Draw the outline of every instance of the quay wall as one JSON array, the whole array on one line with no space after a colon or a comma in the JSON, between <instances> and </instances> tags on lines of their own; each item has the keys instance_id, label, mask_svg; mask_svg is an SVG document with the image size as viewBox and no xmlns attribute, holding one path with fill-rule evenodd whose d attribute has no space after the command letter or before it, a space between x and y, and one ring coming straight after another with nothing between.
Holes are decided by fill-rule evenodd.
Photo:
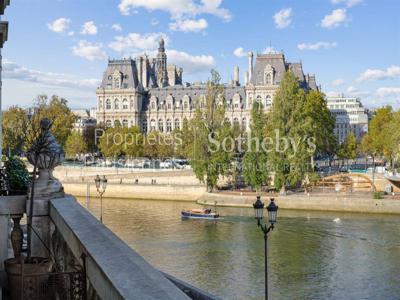
<instances>
[{"instance_id":1,"label":"quay wall","mask_svg":"<svg viewBox=\"0 0 400 300\"><path fill-rule=\"evenodd\" d=\"M145 185L109 183L103 196L107 198L138 199L161 200L198 201L206 190L204 186L198 185L164 185L160 184L152 185L151 184ZM92 197L98 197L97 191L94 183L64 183L63 184L65 192L73 195L76 197L85 197L89 194Z\"/></svg>"},{"instance_id":2,"label":"quay wall","mask_svg":"<svg viewBox=\"0 0 400 300\"><path fill-rule=\"evenodd\" d=\"M325 211L347 212L368 213L400 214L400 198L395 198L373 199L370 193L360 194L341 194L337 195L333 193L315 194L314 195L298 194L274 197L276 203L280 209L306 210ZM217 201L217 206L238 207L248 207L252 208L252 205L255 201L255 196L228 195L220 193L204 193L200 200L196 202L205 205L213 205ZM270 196L267 194L262 196L264 202L268 203Z\"/></svg>"}]
</instances>

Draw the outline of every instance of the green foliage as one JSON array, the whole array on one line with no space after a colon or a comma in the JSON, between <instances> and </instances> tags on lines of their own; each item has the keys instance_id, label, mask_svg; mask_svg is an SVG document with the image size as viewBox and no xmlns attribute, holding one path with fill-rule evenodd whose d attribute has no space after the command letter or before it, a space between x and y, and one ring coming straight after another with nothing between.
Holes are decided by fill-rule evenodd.
<instances>
[{"instance_id":1,"label":"green foliage","mask_svg":"<svg viewBox=\"0 0 400 300\"><path fill-rule=\"evenodd\" d=\"M250 136L249 134L250 141L246 152L243 159L243 173L246 183L254 188L258 189L267 182L268 176L268 169L267 167L268 155L264 148L260 145L263 141L267 123L267 118L263 110L262 104L256 101L253 105L251 117Z\"/></svg>"},{"instance_id":2,"label":"green foliage","mask_svg":"<svg viewBox=\"0 0 400 300\"><path fill-rule=\"evenodd\" d=\"M66 142L65 149L66 153L69 158L74 158L77 154L81 154L86 152L88 147L87 146L86 142L82 135L78 132L77 131L73 131L68 137Z\"/></svg>"},{"instance_id":3,"label":"green foliage","mask_svg":"<svg viewBox=\"0 0 400 300\"><path fill-rule=\"evenodd\" d=\"M30 182L30 178L29 173L24 162L20 158L16 157L10 157L5 161L6 175L7 173L8 182L11 193L26 193L29 187Z\"/></svg>"},{"instance_id":4,"label":"green foliage","mask_svg":"<svg viewBox=\"0 0 400 300\"><path fill-rule=\"evenodd\" d=\"M382 192L378 191L374 191L373 194L373 199L377 199L378 200L383 198L382 196Z\"/></svg>"},{"instance_id":5,"label":"green foliage","mask_svg":"<svg viewBox=\"0 0 400 300\"><path fill-rule=\"evenodd\" d=\"M23 109L16 106L13 106L3 113L3 125L2 129L3 135L3 146L4 152L12 155L20 155L23 151L27 136L27 132L29 125L29 121L26 110Z\"/></svg>"},{"instance_id":6,"label":"green foliage","mask_svg":"<svg viewBox=\"0 0 400 300\"><path fill-rule=\"evenodd\" d=\"M297 77L290 71L284 75L274 99L271 113L269 118L267 135L271 138L278 134L282 138L291 139L299 146L295 147L294 143L287 143L286 151L271 151L269 157L275 172L274 182L275 186L278 190L283 189L287 186L294 186L298 184L311 169L310 162L311 158L314 154L310 149L308 144L305 138L310 136L312 132L312 127L308 118L309 113L305 109L307 102L306 93L300 88Z\"/></svg>"},{"instance_id":7,"label":"green foliage","mask_svg":"<svg viewBox=\"0 0 400 300\"><path fill-rule=\"evenodd\" d=\"M193 144L186 150L195 175L200 181L205 182L209 190L214 189L217 185L218 178L222 175L227 175L230 169L232 159L235 153L235 143L232 137L232 125L225 120L225 100L223 96L224 92L223 87L220 82L220 76L214 69L212 72L212 78L207 84L207 89L205 97L201 97L198 101L203 103L203 108L197 107L194 117L190 123L190 133Z\"/></svg>"},{"instance_id":8,"label":"green foliage","mask_svg":"<svg viewBox=\"0 0 400 300\"><path fill-rule=\"evenodd\" d=\"M306 119L305 120L305 125L307 133L309 136L314 138L316 149L316 153L333 156L337 148L337 141L334 132L336 121L335 116L331 114L327 106L324 94L318 91L312 90L307 93L304 110Z\"/></svg>"},{"instance_id":9,"label":"green foliage","mask_svg":"<svg viewBox=\"0 0 400 300\"><path fill-rule=\"evenodd\" d=\"M41 119L46 118L50 119L53 123L51 130L55 137L58 143L63 147L65 146L68 136L72 133L73 125L76 120L76 116L72 112L68 106L68 101L55 95L52 96L50 101L46 95L39 95L34 101L34 114L32 120L35 124L34 126L38 127Z\"/></svg>"},{"instance_id":10,"label":"green foliage","mask_svg":"<svg viewBox=\"0 0 400 300\"><path fill-rule=\"evenodd\" d=\"M345 140L339 147L338 153L337 154L339 159L352 159L354 160L357 156L357 143L355 135L351 132L347 136Z\"/></svg>"}]
</instances>

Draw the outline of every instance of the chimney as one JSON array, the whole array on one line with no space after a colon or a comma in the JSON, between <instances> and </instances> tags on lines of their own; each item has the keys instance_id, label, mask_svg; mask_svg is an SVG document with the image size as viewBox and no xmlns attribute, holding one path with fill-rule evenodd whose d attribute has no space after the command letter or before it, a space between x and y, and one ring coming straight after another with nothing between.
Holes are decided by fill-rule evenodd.
<instances>
[{"instance_id":1,"label":"chimney","mask_svg":"<svg viewBox=\"0 0 400 300\"><path fill-rule=\"evenodd\" d=\"M248 67L249 77L249 81L251 81L253 74L253 52L249 52L248 55Z\"/></svg>"},{"instance_id":2,"label":"chimney","mask_svg":"<svg viewBox=\"0 0 400 300\"><path fill-rule=\"evenodd\" d=\"M240 84L239 77L239 68L240 67L236 66L234 68L234 85L238 85L237 86Z\"/></svg>"},{"instance_id":3,"label":"chimney","mask_svg":"<svg viewBox=\"0 0 400 300\"><path fill-rule=\"evenodd\" d=\"M249 72L247 71L245 72L245 76L244 81L246 87L249 83Z\"/></svg>"}]
</instances>

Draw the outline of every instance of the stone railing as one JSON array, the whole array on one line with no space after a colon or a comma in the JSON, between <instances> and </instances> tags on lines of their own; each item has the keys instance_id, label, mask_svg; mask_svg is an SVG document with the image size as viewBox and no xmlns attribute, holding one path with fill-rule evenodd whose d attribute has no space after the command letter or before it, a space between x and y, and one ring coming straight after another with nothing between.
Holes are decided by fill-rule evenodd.
<instances>
[{"instance_id":1,"label":"stone railing","mask_svg":"<svg viewBox=\"0 0 400 300\"><path fill-rule=\"evenodd\" d=\"M67 195L63 197L49 200L47 205L48 209L48 219L51 225L47 227L51 232L42 236L48 235L46 249L50 249L51 254L46 250L48 255L53 258L60 271L68 272L78 265L84 269L87 279L87 299L176 299L217 300L218 298L170 275L160 272L152 266L113 233L77 202L74 197ZM26 210L27 200L25 196L17 196L13 197L0 197L0 251L2 262L11 252L9 248L15 242L9 241L10 223L14 224L13 232L20 231L19 222ZM0 286L4 288L6 281L3 265L1 265L0 274ZM44 220L42 214L38 220ZM32 249L34 253L39 249Z\"/></svg>"},{"instance_id":2,"label":"stone railing","mask_svg":"<svg viewBox=\"0 0 400 300\"><path fill-rule=\"evenodd\" d=\"M50 200L50 217L58 233L66 243L69 249L65 249L62 256L66 257L65 253L70 251L78 262L82 256L86 257L85 261L87 278L98 296L102 299L190 299L185 294L148 263L75 201L74 197L66 197L59 199Z\"/></svg>"}]
</instances>

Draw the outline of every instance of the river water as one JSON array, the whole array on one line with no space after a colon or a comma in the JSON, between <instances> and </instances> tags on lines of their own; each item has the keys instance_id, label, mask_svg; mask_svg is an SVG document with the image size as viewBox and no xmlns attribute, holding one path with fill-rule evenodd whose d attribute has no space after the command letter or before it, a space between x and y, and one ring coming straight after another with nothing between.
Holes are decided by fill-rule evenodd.
<instances>
[{"instance_id":1,"label":"river water","mask_svg":"<svg viewBox=\"0 0 400 300\"><path fill-rule=\"evenodd\" d=\"M400 216L333 213L327 213L280 210L276 228L269 236L269 271L270 299L400 299ZM264 299L264 259L263 236L254 219L252 209L230 208L219 208L218 211L224 218L218 221L196 220L181 220L180 215L181 209L199 207L187 202L105 199L103 207L103 222L117 235L157 268L225 299ZM91 199L88 208L95 216L99 216L100 208L99 199ZM86 199L79 199L82 206L87 207Z\"/></svg>"}]
</instances>

